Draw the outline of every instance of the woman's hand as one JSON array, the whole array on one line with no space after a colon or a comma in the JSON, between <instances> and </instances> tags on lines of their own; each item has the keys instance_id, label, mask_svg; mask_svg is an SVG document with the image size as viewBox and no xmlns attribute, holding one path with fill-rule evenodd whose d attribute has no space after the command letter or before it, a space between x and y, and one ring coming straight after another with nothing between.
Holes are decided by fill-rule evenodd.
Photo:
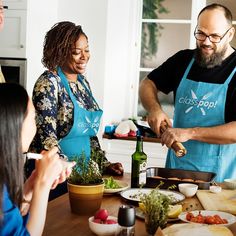
<instances>
[{"instance_id":1,"label":"woman's hand","mask_svg":"<svg viewBox=\"0 0 236 236\"><path fill-rule=\"evenodd\" d=\"M107 166L106 170L106 174L115 175L123 175L124 170L121 163L117 162L118 163L112 163L108 166Z\"/></svg>"},{"instance_id":2,"label":"woman's hand","mask_svg":"<svg viewBox=\"0 0 236 236\"><path fill-rule=\"evenodd\" d=\"M57 185L65 181L70 175L72 171L72 167L77 163L73 161L74 162L69 162L62 159L60 160L63 166L63 169L61 173L58 177L54 182L52 185L51 189L55 189Z\"/></svg>"},{"instance_id":3,"label":"woman's hand","mask_svg":"<svg viewBox=\"0 0 236 236\"><path fill-rule=\"evenodd\" d=\"M41 153L43 156L43 158L39 160L36 160L36 166L35 170L36 172L36 176L37 176L35 181L39 181L46 185L51 187L55 181L59 183L58 178L62 172L63 170L63 166L58 153L58 149L57 147L53 147L51 150L47 151L42 151Z\"/></svg>"}]
</instances>

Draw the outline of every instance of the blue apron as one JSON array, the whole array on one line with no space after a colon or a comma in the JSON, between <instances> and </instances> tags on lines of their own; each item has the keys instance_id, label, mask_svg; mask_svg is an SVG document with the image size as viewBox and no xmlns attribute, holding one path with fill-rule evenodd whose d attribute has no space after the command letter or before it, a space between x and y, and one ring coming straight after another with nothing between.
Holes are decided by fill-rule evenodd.
<instances>
[{"instance_id":1,"label":"blue apron","mask_svg":"<svg viewBox=\"0 0 236 236\"><path fill-rule=\"evenodd\" d=\"M174 120L173 127L180 128L203 127L210 127L225 124L225 105L228 85L236 71L236 67L231 73L224 83L225 84L217 84L192 81L187 78L189 72L195 59L192 59L187 68L176 91L175 105ZM172 168L190 170L213 172L217 174L215 181L221 182L226 178L236 178L236 144L228 144L224 145L218 144L211 144L193 140L189 140L183 144L187 150L187 154L183 157L177 158L171 149L168 150L166 165L167 168Z\"/></svg>"},{"instance_id":2,"label":"blue apron","mask_svg":"<svg viewBox=\"0 0 236 236\"><path fill-rule=\"evenodd\" d=\"M76 98L70 88L68 81L66 77L60 68L58 68L58 74L60 77L64 86L72 101L74 108L74 120L73 125L71 129L67 135L59 141L59 145L63 152L69 159L73 159L73 157L77 157L83 153L86 155L86 159L89 161L91 148L90 147L90 137L95 136L98 131L102 114L102 110L93 111L89 111L79 106L78 102L77 102ZM97 104L89 89L84 83L82 77L78 74L78 79L87 92L92 98L96 104Z\"/></svg>"}]
</instances>

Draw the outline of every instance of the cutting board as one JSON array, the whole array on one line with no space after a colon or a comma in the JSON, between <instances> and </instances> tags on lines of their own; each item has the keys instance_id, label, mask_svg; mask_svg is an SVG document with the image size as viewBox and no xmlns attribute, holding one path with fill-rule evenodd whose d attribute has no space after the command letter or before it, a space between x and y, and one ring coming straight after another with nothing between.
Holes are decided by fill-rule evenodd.
<instances>
[{"instance_id":1,"label":"cutting board","mask_svg":"<svg viewBox=\"0 0 236 236\"><path fill-rule=\"evenodd\" d=\"M219 193L212 193L208 190L198 190L197 192L197 196L202 205L205 210L215 210L227 212L232 214L236 215L236 190L228 190L224 189Z\"/></svg>"}]
</instances>

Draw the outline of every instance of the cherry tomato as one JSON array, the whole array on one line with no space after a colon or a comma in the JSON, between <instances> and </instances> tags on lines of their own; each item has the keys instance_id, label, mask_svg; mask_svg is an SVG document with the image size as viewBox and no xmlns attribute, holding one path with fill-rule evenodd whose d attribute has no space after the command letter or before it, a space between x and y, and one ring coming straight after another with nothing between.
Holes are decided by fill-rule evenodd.
<instances>
[{"instance_id":1,"label":"cherry tomato","mask_svg":"<svg viewBox=\"0 0 236 236\"><path fill-rule=\"evenodd\" d=\"M215 224L215 220L213 216L206 216L205 219L205 223L208 224Z\"/></svg>"},{"instance_id":2,"label":"cherry tomato","mask_svg":"<svg viewBox=\"0 0 236 236\"><path fill-rule=\"evenodd\" d=\"M194 216L192 213L188 212L186 216L186 220L191 221L191 218L195 217Z\"/></svg>"}]
</instances>

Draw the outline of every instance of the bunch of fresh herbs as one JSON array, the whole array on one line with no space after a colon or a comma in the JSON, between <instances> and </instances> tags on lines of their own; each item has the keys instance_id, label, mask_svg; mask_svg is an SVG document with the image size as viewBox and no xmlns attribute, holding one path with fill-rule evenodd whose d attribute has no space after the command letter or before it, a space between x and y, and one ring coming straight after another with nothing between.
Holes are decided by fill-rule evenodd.
<instances>
[{"instance_id":1,"label":"bunch of fresh herbs","mask_svg":"<svg viewBox=\"0 0 236 236\"><path fill-rule=\"evenodd\" d=\"M98 184L103 183L102 175L101 174L98 167L97 163L90 159L90 160L87 159L85 154L83 153L79 156L77 156L72 159L72 160L76 162L76 165L73 167L72 172L69 178L68 177L68 182L71 184L79 185Z\"/></svg>"},{"instance_id":2,"label":"bunch of fresh herbs","mask_svg":"<svg viewBox=\"0 0 236 236\"><path fill-rule=\"evenodd\" d=\"M146 194L142 194L140 197L140 202L144 205L145 211L145 221L146 229L149 234L155 234L156 231L159 226L162 227L166 224L168 216L169 206L173 201L174 200L172 196L168 196L163 194L159 191L160 184L157 188L153 189L150 193ZM168 189L172 189L176 187L175 186L172 186Z\"/></svg>"}]
</instances>

